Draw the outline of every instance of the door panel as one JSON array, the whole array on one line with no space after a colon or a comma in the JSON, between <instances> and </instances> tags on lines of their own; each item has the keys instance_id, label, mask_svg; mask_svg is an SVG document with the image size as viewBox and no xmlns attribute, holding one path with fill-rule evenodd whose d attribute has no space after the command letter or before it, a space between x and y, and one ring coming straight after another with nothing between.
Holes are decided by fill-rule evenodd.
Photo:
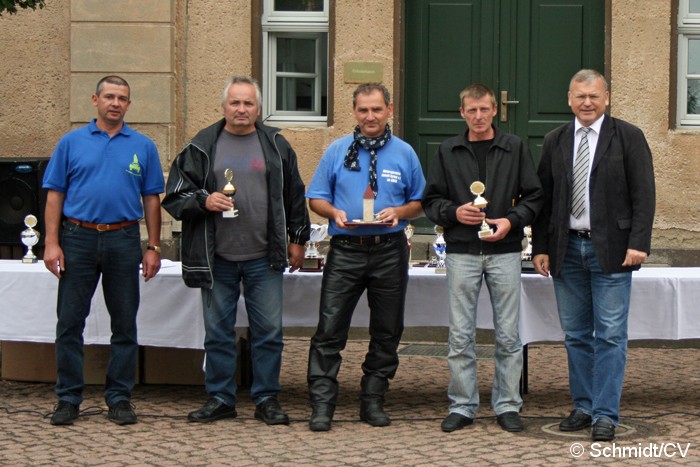
<instances>
[{"instance_id":1,"label":"door panel","mask_svg":"<svg viewBox=\"0 0 700 467\"><path fill-rule=\"evenodd\" d=\"M470 83L480 82L492 88L499 100L501 91L508 91L508 100L520 102L508 105L507 121L500 122L500 111L494 122L501 130L517 134L525 141L537 164L543 137L547 132L572 118L566 96L570 77L580 68L594 68L604 72L604 1L598 0L405 0L404 115L400 116L403 122L404 139L414 146L426 172L440 141L464 131L465 125L459 114L459 92Z\"/></svg>"}]
</instances>

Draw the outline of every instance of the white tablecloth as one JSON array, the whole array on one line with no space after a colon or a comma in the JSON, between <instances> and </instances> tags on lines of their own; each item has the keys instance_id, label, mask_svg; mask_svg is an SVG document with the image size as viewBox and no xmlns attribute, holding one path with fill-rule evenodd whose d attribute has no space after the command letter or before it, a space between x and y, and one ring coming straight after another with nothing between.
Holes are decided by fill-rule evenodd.
<instances>
[{"instance_id":1,"label":"white tablecloth","mask_svg":"<svg viewBox=\"0 0 700 467\"><path fill-rule=\"evenodd\" d=\"M629 322L629 339L662 339L673 340L700 337L700 268L645 268L633 274L632 298ZM186 348L202 348L204 333L201 312L201 297L199 289L188 289L182 281L180 263L164 261L161 271L153 280L141 284L141 305L138 317L139 341L141 345ZM0 340L39 342L53 342L55 338L57 279L46 270L43 263L23 264L17 260L1 260L0 265ZM559 324L551 279L534 274L523 274L520 330L522 343L564 339ZM433 269L413 268L410 273L405 320L407 326L448 326L447 286L446 276L435 274ZM321 273L295 273L285 274L284 291L284 326L315 327L317 323ZM110 339L109 317L105 307L100 284L83 334L86 344L108 344ZM490 304L485 286L479 299L478 328L493 329ZM356 308L352 323L356 327L368 327L369 311L364 296ZM244 303L241 299L237 326L247 326Z\"/></svg>"}]
</instances>

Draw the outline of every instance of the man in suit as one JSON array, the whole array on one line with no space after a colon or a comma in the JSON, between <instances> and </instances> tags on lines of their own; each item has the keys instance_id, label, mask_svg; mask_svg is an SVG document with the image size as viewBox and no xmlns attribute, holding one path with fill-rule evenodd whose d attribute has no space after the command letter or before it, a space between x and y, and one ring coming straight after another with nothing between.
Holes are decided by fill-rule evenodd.
<instances>
[{"instance_id":1,"label":"man in suit","mask_svg":"<svg viewBox=\"0 0 700 467\"><path fill-rule=\"evenodd\" d=\"M627 122L605 115L609 99L608 83L598 71L584 69L576 73L569 84L568 102L576 118L547 134L544 140L538 174L544 190L545 204L533 227L533 261L536 271L545 276L552 275L568 358L570 390L575 408L559 427L561 431L576 431L592 426L592 440L607 441L614 439L616 427L619 423L619 409L626 358L628 317L632 271L639 269L649 253L655 205L655 185L651 151L641 130Z\"/></svg>"}]
</instances>

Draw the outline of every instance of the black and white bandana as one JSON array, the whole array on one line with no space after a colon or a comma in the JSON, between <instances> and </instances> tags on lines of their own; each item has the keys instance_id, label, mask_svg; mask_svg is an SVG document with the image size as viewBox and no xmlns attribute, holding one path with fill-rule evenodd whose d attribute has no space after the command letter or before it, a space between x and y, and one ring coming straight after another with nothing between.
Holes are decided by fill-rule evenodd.
<instances>
[{"instance_id":1,"label":"black and white bandana","mask_svg":"<svg viewBox=\"0 0 700 467\"><path fill-rule=\"evenodd\" d=\"M361 146L370 152L369 183L376 199L378 189L377 180L377 172L376 168L377 162L377 151L386 145L392 137L390 126L387 122L385 131L381 136L374 138L368 138L361 133L359 125L355 127L353 135L354 139L349 147L344 160L344 167L355 172L360 170L359 161L358 147Z\"/></svg>"}]
</instances>

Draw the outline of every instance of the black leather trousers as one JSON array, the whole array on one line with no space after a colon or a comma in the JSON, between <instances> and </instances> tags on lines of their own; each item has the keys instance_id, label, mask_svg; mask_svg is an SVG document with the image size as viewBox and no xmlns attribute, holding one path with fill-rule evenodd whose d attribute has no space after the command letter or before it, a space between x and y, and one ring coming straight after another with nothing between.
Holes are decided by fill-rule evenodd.
<instances>
[{"instance_id":1,"label":"black leather trousers","mask_svg":"<svg viewBox=\"0 0 700 467\"><path fill-rule=\"evenodd\" d=\"M382 398L388 387L388 380L395 375L398 365L397 350L403 330L405 297L408 278L408 247L405 235L384 236L378 244L359 244L336 236L331 241L331 247L324 267L318 325L317 330L311 341L308 366L308 380L310 397L312 405L326 404L335 408L338 390L337 376L342 360L341 351L345 348L353 312L362 294L366 289L370 315L369 331L370 335L369 348L362 366L364 374L361 384L361 399Z\"/></svg>"}]
</instances>

